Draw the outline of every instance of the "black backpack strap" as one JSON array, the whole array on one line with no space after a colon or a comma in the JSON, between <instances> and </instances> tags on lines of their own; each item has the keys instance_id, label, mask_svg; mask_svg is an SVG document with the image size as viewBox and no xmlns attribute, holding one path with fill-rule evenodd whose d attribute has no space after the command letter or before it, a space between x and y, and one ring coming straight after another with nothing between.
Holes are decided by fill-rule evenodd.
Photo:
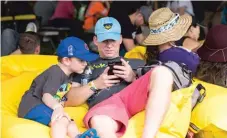
<instances>
[{"instance_id":1,"label":"black backpack strap","mask_svg":"<svg viewBox=\"0 0 227 138\"><path fill-rule=\"evenodd\" d=\"M200 96L197 101L199 102L197 103L201 103L205 97L206 95L206 91L205 87L201 84L198 84L196 88L196 89L200 90L198 91L204 90L204 91Z\"/></svg>"},{"instance_id":2,"label":"black backpack strap","mask_svg":"<svg viewBox=\"0 0 227 138\"><path fill-rule=\"evenodd\" d=\"M206 91L205 87L201 84L200 83L196 85L198 86L195 87L195 91L194 91L193 95L197 92L199 92L200 95L197 99L196 103L192 109L193 111L194 109L198 104L199 103L201 103L204 99L206 95ZM190 122L190 128L194 131L198 132L200 129L199 127L194 124ZM203 90L203 93L200 92Z\"/></svg>"}]
</instances>

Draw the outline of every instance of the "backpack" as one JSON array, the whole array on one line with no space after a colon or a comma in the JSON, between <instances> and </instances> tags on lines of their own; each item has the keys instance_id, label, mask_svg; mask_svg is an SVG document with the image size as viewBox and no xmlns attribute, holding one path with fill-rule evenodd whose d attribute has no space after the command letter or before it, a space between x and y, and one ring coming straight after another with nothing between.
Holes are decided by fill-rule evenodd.
<instances>
[{"instance_id":1,"label":"backpack","mask_svg":"<svg viewBox=\"0 0 227 138\"><path fill-rule=\"evenodd\" d=\"M192 83L192 71L189 70L185 64L179 64L173 61L169 61L164 63L160 61L155 60L151 62L150 65L140 66L137 70L137 74L139 77L143 75L151 69L157 66L161 66L160 65L167 67L172 72L174 79L174 91L179 89L189 87Z\"/></svg>"},{"instance_id":2,"label":"backpack","mask_svg":"<svg viewBox=\"0 0 227 138\"><path fill-rule=\"evenodd\" d=\"M192 71L189 70L185 64L179 64L173 61L163 62L155 60L151 62L150 65L141 66L136 70L138 77L139 77L143 75L151 69L158 66L164 66L168 68L172 73L174 81L173 86L173 91L175 91L179 89L186 88L192 85L193 85ZM202 102L204 98L206 95L206 89L200 84L195 84L197 85L194 90L192 97L192 109L194 109L194 108L197 104L198 103ZM203 93L200 92L203 90Z\"/></svg>"}]
</instances>

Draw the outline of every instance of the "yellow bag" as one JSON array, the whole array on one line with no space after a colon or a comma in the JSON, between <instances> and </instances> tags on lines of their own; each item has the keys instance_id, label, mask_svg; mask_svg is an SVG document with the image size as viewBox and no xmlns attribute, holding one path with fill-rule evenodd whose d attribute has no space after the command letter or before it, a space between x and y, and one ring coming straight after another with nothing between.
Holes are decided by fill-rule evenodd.
<instances>
[{"instance_id":1,"label":"yellow bag","mask_svg":"<svg viewBox=\"0 0 227 138\"><path fill-rule=\"evenodd\" d=\"M133 58L137 59L146 60L145 58L146 48L145 46L137 46L130 51L126 53L124 57L127 58Z\"/></svg>"},{"instance_id":2,"label":"yellow bag","mask_svg":"<svg viewBox=\"0 0 227 138\"><path fill-rule=\"evenodd\" d=\"M206 96L203 101L196 106L192 112L191 122L190 127L191 130L196 133L201 132L196 136L202 138L205 134L204 138L213 137L222 138L227 137L227 109L226 111L227 103L227 89L223 87L208 83L197 80L195 81L198 82L202 84L206 89ZM221 133L216 133L219 132Z\"/></svg>"},{"instance_id":3,"label":"yellow bag","mask_svg":"<svg viewBox=\"0 0 227 138\"><path fill-rule=\"evenodd\" d=\"M183 89L172 92L171 98L171 102L170 107L156 137L159 138L185 138L186 134L187 133L190 120L191 108L192 108L191 103L191 97L197 85L196 83L195 85L193 85L188 88ZM139 113L130 119L127 131L123 138L141 138L142 132L143 131L145 112L143 111L144 112Z\"/></svg>"},{"instance_id":4,"label":"yellow bag","mask_svg":"<svg viewBox=\"0 0 227 138\"><path fill-rule=\"evenodd\" d=\"M3 75L10 74L10 78L7 79L1 83L2 87L1 104L2 126L2 138L49 138L49 128L43 125L33 121L17 117L17 111L21 98L24 93L30 86L33 79L45 69L54 64L56 64L56 57L52 56L24 56L18 55L16 56L12 56L6 57L1 59L4 64L2 67L2 71ZM158 134L157 138L184 138L187 132L190 120L191 112L191 96L195 85L191 86L191 87L173 92L171 100L170 108L162 124ZM142 134L143 129L144 115L144 111L136 115L130 119L128 128L123 138L140 138ZM78 107L66 107L65 110L75 121L78 127L82 132L86 130L83 121L83 116L87 113L88 109L87 105L83 105Z\"/></svg>"},{"instance_id":5,"label":"yellow bag","mask_svg":"<svg viewBox=\"0 0 227 138\"><path fill-rule=\"evenodd\" d=\"M209 125L209 126L200 131L195 136L195 138L226 138L227 136L227 131L221 130L223 129L217 128L217 127L213 125Z\"/></svg>"}]
</instances>

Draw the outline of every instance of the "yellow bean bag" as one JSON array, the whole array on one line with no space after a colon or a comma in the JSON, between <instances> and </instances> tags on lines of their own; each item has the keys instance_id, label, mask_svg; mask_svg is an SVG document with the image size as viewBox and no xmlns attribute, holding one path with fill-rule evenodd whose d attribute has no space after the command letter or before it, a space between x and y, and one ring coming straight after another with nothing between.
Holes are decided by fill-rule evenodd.
<instances>
[{"instance_id":1,"label":"yellow bean bag","mask_svg":"<svg viewBox=\"0 0 227 138\"><path fill-rule=\"evenodd\" d=\"M14 55L10 55L12 56L7 56L1 57L1 81L7 80L13 77L19 76L21 74L25 72L31 72L39 70L43 70L49 67L50 65L55 64L57 63L57 59L56 56L48 56L48 60L47 57L47 56L38 55L26 56Z\"/></svg>"},{"instance_id":2,"label":"yellow bean bag","mask_svg":"<svg viewBox=\"0 0 227 138\"><path fill-rule=\"evenodd\" d=\"M145 60L145 56L146 50L147 48L144 46L137 46L130 51L126 53L124 57L127 58L134 58L138 59Z\"/></svg>"},{"instance_id":3,"label":"yellow bean bag","mask_svg":"<svg viewBox=\"0 0 227 138\"><path fill-rule=\"evenodd\" d=\"M212 137L218 138L222 138L226 137L227 138L227 108L226 110L227 104L227 90L226 88L215 85L197 80L195 81L197 82L201 82L206 89L206 96L203 101L196 106L192 112L190 128L193 132L198 132L202 130L197 136L197 138L214 138Z\"/></svg>"},{"instance_id":4,"label":"yellow bean bag","mask_svg":"<svg viewBox=\"0 0 227 138\"><path fill-rule=\"evenodd\" d=\"M1 136L4 138L49 138L49 128L41 124L28 120L17 117L17 111L21 98L25 91L29 88L31 83L33 79L45 69L53 64L57 63L56 57L52 56L45 56L23 55L14 55L10 56L1 58L2 62L2 76L6 76L4 80L1 84L2 89L1 102L2 128L2 132ZM194 89L195 85L188 88L180 90L172 93L172 95L170 107L158 133L157 138L184 138L187 132L189 126L191 114L191 96ZM144 118L144 111L136 115L130 119L128 128L123 138L140 138L142 133ZM87 105L83 105L78 107L66 107L65 110L75 121L81 131L85 131L85 127L82 120L88 109Z\"/></svg>"}]
</instances>

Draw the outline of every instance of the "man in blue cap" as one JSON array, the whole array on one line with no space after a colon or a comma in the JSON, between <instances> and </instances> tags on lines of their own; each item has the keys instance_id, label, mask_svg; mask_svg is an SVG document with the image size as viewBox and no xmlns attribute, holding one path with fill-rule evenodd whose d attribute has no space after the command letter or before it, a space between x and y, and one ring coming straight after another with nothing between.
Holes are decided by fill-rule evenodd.
<instances>
[{"instance_id":1,"label":"man in blue cap","mask_svg":"<svg viewBox=\"0 0 227 138\"><path fill-rule=\"evenodd\" d=\"M173 79L171 72L167 68L160 66L153 69L138 79L135 71L138 67L145 64L143 61L136 59L125 59L120 57L119 54L120 45L122 42L121 27L118 21L111 17L104 17L97 21L95 28L95 35L93 39L99 50L100 58L92 62L89 66L90 72L89 70L90 79L88 84L81 85L81 77L75 77L73 81L76 86L69 91L67 104L71 106L76 106L87 102L90 109L84 118L84 122L87 127L95 128L101 138L114 138L121 137L124 133L127 127L129 119L136 114L146 108L146 119L142 138L154 138L159 129L161 123L164 117L170 103L170 94L172 89Z\"/></svg>"},{"instance_id":2,"label":"man in blue cap","mask_svg":"<svg viewBox=\"0 0 227 138\"><path fill-rule=\"evenodd\" d=\"M87 47L85 42L78 38L74 37L68 37L61 42L58 47L57 52L59 64L53 65L38 76L34 79L29 90L27 90L23 97L19 106L18 112L18 116L27 119L35 121L47 126L51 126L51 138L62 138L66 137L66 133L70 138L97 138L95 129L91 129L86 132L82 134L79 134L79 131L74 122L64 111L65 101L67 101L67 93L71 86L71 74L74 73L79 74L83 73L88 61L91 61L99 57L95 54L91 53Z\"/></svg>"}]
</instances>

